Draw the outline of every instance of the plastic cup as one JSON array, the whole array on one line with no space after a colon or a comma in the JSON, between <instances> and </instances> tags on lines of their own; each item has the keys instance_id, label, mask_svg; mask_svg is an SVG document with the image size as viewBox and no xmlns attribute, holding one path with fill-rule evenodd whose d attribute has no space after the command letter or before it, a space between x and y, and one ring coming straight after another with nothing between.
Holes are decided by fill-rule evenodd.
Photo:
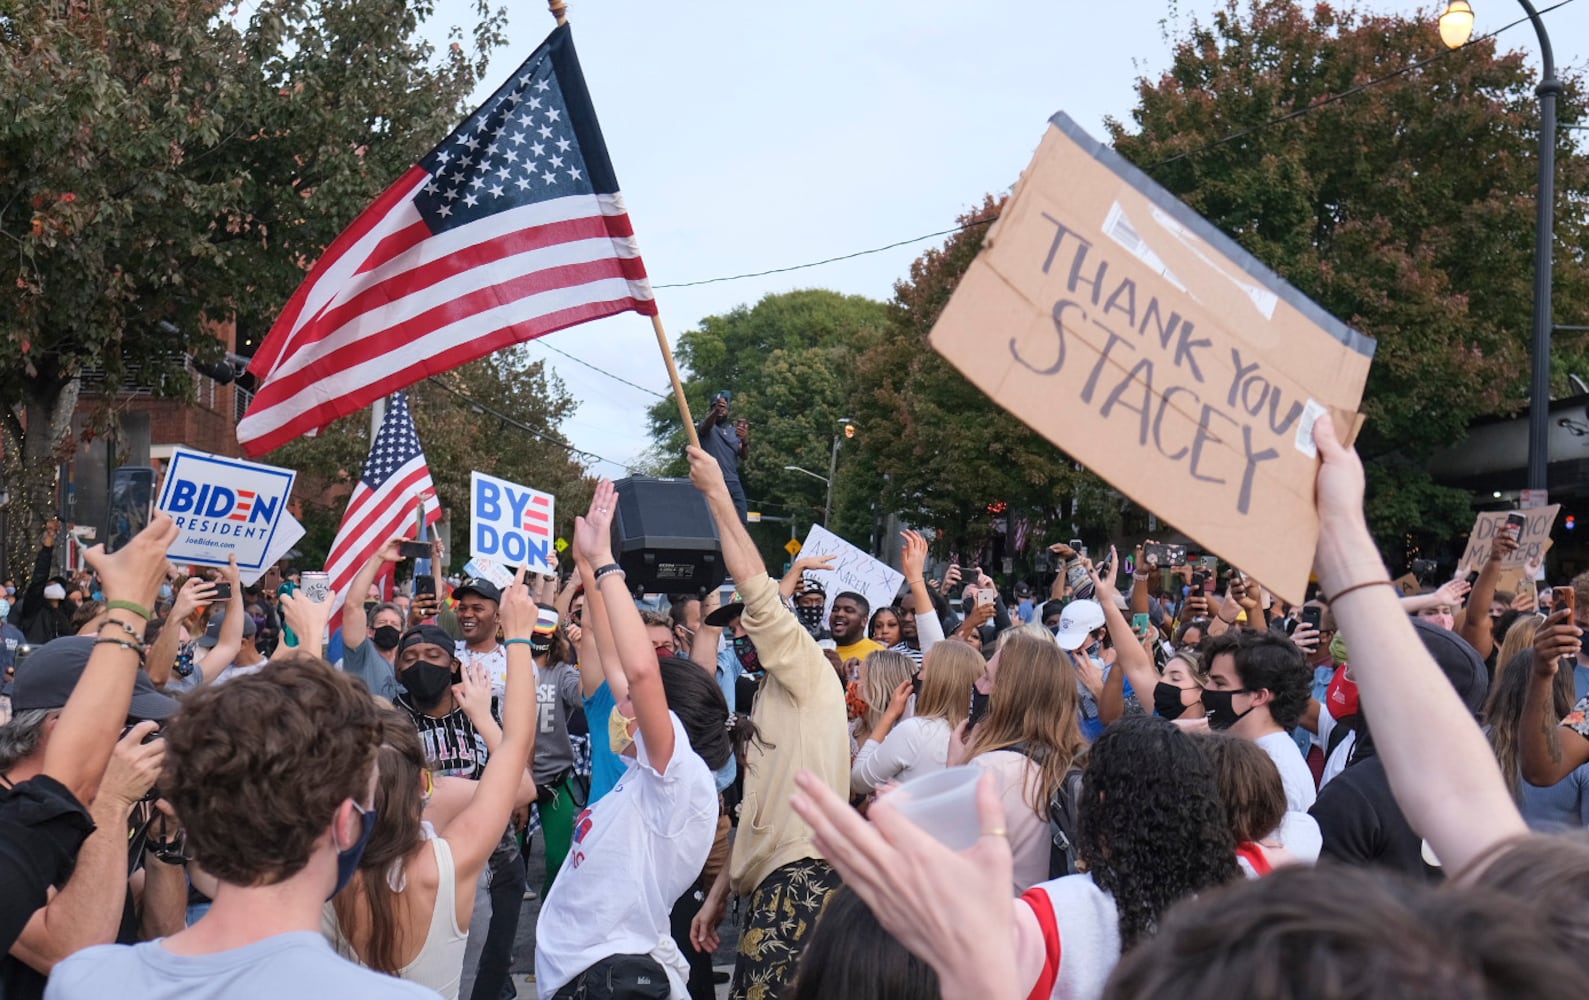
<instances>
[{"instance_id":1,"label":"plastic cup","mask_svg":"<svg viewBox=\"0 0 1589 1000\"><path fill-rule=\"evenodd\" d=\"M938 771L906 782L885 797L888 804L951 850L959 851L972 847L981 835L980 822L976 801L976 788L983 771L980 767L965 765Z\"/></svg>"}]
</instances>

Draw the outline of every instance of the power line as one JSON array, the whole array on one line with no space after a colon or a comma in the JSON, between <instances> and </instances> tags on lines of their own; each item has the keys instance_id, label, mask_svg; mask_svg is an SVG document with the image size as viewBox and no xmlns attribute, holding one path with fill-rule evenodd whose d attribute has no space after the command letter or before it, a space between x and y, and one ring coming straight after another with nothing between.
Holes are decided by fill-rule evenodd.
<instances>
[{"instance_id":1,"label":"power line","mask_svg":"<svg viewBox=\"0 0 1589 1000\"><path fill-rule=\"evenodd\" d=\"M1442 51L1427 59L1415 62L1383 76L1365 82L1306 106L1226 135L1199 146L1148 165L1142 168L1149 171L1251 135L1263 129L1295 119L1397 78L1475 44L1491 39L1527 21L1527 16L1513 21L1487 34L1472 39L1458 49ZM872 248L810 262L758 271L683 282L653 285L658 289L686 288L797 271L884 252L898 247L960 232L973 226L990 224L998 219L994 216L940 231ZM1561 0L1555 4L1537 11L1542 16L1576 1ZM1563 126L1579 129L1583 126Z\"/></svg>"},{"instance_id":2,"label":"power line","mask_svg":"<svg viewBox=\"0 0 1589 1000\"><path fill-rule=\"evenodd\" d=\"M616 374L606 370L580 358L574 356L546 342L544 338L529 342L538 345L602 375L660 399L669 399L667 395L637 384Z\"/></svg>"},{"instance_id":3,"label":"power line","mask_svg":"<svg viewBox=\"0 0 1589 1000\"><path fill-rule=\"evenodd\" d=\"M538 440L564 449L575 455L587 457L591 459L621 468L628 472L633 470L625 463L612 460L590 451L576 447L572 443L554 436L548 436L551 432L533 427L490 406L467 395L461 391L432 376L425 379L429 384L433 384L463 401L472 407L530 434Z\"/></svg>"}]
</instances>

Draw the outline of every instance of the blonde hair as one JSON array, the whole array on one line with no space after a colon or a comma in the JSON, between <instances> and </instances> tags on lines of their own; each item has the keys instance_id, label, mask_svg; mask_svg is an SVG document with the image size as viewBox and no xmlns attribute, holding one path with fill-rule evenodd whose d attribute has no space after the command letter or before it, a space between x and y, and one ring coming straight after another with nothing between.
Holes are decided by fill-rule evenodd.
<instances>
[{"instance_id":1,"label":"blonde hair","mask_svg":"<svg viewBox=\"0 0 1589 1000\"><path fill-rule=\"evenodd\" d=\"M1538 630L1544 619L1537 615L1524 615L1517 618L1506 632L1495 661L1495 673L1490 685L1492 690L1496 687L1508 665L1518 653L1531 649Z\"/></svg>"},{"instance_id":2,"label":"blonde hair","mask_svg":"<svg viewBox=\"0 0 1589 1000\"><path fill-rule=\"evenodd\" d=\"M890 650L877 650L868 655L865 662L866 678L860 693L867 705L863 720L867 731L875 730L899 685L912 679L916 670L914 662L905 654Z\"/></svg>"},{"instance_id":3,"label":"blonde hair","mask_svg":"<svg viewBox=\"0 0 1589 1000\"><path fill-rule=\"evenodd\" d=\"M1079 699L1075 674L1050 634L1041 639L1022 631L1001 644L999 667L986 718L973 730L967 759L986 753L1019 747L1034 756L1023 791L1024 802L1039 816L1047 816L1047 804L1087 746L1079 726Z\"/></svg>"},{"instance_id":4,"label":"blonde hair","mask_svg":"<svg viewBox=\"0 0 1589 1000\"><path fill-rule=\"evenodd\" d=\"M968 716L971 687L985 668L981 655L964 643L943 641L934 644L925 655L922 669L924 676L916 707L916 717L943 719L953 728Z\"/></svg>"},{"instance_id":5,"label":"blonde hair","mask_svg":"<svg viewBox=\"0 0 1589 1000\"><path fill-rule=\"evenodd\" d=\"M1170 663L1178 659L1186 664L1189 674L1196 685L1201 689L1207 689L1209 678L1207 670L1201 661L1200 655L1194 649L1185 649L1177 651L1166 659L1164 670L1160 673L1167 673Z\"/></svg>"}]
</instances>

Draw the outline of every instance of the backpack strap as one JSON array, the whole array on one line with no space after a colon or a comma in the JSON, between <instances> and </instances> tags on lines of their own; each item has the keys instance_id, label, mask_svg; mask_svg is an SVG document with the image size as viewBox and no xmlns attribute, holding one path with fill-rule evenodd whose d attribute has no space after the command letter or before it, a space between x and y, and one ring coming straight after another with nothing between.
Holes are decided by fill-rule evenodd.
<instances>
[{"instance_id":1,"label":"backpack strap","mask_svg":"<svg viewBox=\"0 0 1589 1000\"><path fill-rule=\"evenodd\" d=\"M1052 902L1041 888L1033 887L1018 898L1032 910L1042 934L1045 954L1043 968L1037 981L1028 996L1028 1000L1049 1000L1058 978L1062 951L1061 941Z\"/></svg>"}]
</instances>

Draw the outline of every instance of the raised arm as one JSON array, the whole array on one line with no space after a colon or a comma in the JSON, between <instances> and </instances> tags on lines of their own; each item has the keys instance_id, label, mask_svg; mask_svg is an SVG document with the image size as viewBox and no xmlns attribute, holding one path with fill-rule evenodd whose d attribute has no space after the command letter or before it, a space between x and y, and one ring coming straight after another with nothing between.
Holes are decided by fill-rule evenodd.
<instances>
[{"instance_id":1,"label":"raised arm","mask_svg":"<svg viewBox=\"0 0 1589 1000\"><path fill-rule=\"evenodd\" d=\"M794 599L799 584L805 572L816 569L830 569L837 555L826 555L824 556L798 559L793 562L790 569L782 578L779 583L780 596L786 601Z\"/></svg>"},{"instance_id":2,"label":"raised arm","mask_svg":"<svg viewBox=\"0 0 1589 1000\"><path fill-rule=\"evenodd\" d=\"M1575 658L1581 645L1579 628L1573 622L1571 609L1563 608L1552 614L1536 632L1533 659L1519 732L1521 743L1520 765L1524 779L1535 786L1552 786L1589 760L1589 725L1583 721L1583 712L1589 705L1580 700L1566 721L1557 717L1553 690L1563 657Z\"/></svg>"},{"instance_id":3,"label":"raised arm","mask_svg":"<svg viewBox=\"0 0 1589 1000\"><path fill-rule=\"evenodd\" d=\"M916 530L904 530L900 536L903 544L901 560L902 568L916 608L916 625L919 650L923 655L937 642L944 638L942 626L935 611L931 593L925 583L925 566L928 548L925 538Z\"/></svg>"},{"instance_id":4,"label":"raised arm","mask_svg":"<svg viewBox=\"0 0 1589 1000\"><path fill-rule=\"evenodd\" d=\"M148 650L146 662L147 672L154 686L162 687L169 682L179 647L182 622L199 606L210 603L214 594L214 584L199 577L190 577L177 592L170 610L155 642Z\"/></svg>"},{"instance_id":5,"label":"raised arm","mask_svg":"<svg viewBox=\"0 0 1589 1000\"><path fill-rule=\"evenodd\" d=\"M342 624L341 628L345 650L351 651L362 645L368 639L368 624L362 612L360 595L367 594L371 585L386 567L401 560L400 547L403 539L401 535L390 539L375 552L356 572L344 597Z\"/></svg>"},{"instance_id":6,"label":"raised arm","mask_svg":"<svg viewBox=\"0 0 1589 1000\"><path fill-rule=\"evenodd\" d=\"M244 625L243 592L235 554L229 556L229 565L220 571L231 587L231 597L226 603L224 616L215 646L204 652L200 663L202 680L210 680L235 661L241 649Z\"/></svg>"},{"instance_id":7,"label":"raised arm","mask_svg":"<svg viewBox=\"0 0 1589 1000\"><path fill-rule=\"evenodd\" d=\"M687 450L691 471L691 480L705 497L717 526L726 567L734 580L741 583L754 577L767 575L767 571L759 553L740 522L717 461L700 448L690 446Z\"/></svg>"},{"instance_id":8,"label":"raised arm","mask_svg":"<svg viewBox=\"0 0 1589 1000\"><path fill-rule=\"evenodd\" d=\"M1159 679L1151 658L1141 644L1130 624L1112 598L1119 562L1116 551L1112 548L1106 571L1101 572L1095 567L1090 567L1089 572L1105 616L1106 624L1116 655L1116 662L1105 688L1120 692L1121 701L1119 711L1123 713L1123 681L1129 680L1142 708L1152 712L1151 692ZM1117 683L1113 674L1123 670L1124 675ZM1119 717L1118 713L1112 718L1105 716L1105 722L1110 722ZM1100 696L1100 713L1103 714L1103 701ZM1150 700L1144 703L1140 700L1145 697Z\"/></svg>"},{"instance_id":9,"label":"raised arm","mask_svg":"<svg viewBox=\"0 0 1589 1000\"><path fill-rule=\"evenodd\" d=\"M1488 658L1495 648L1492 620L1488 617L1504 562L1518 549L1518 542L1509 531L1502 531L1493 539L1489 557L1472 588L1465 607L1460 612L1453 606L1458 633L1478 650L1482 657Z\"/></svg>"},{"instance_id":10,"label":"raised arm","mask_svg":"<svg viewBox=\"0 0 1589 1000\"><path fill-rule=\"evenodd\" d=\"M502 836L514 807L514 802L535 747L537 683L530 644L539 610L524 582L524 570L521 566L512 584L501 593L500 619L505 639L507 678L504 693L502 739L486 763L474 795L467 805L443 831L457 861L459 885L473 885Z\"/></svg>"},{"instance_id":11,"label":"raised arm","mask_svg":"<svg viewBox=\"0 0 1589 1000\"><path fill-rule=\"evenodd\" d=\"M628 683L628 695L644 743L645 759L655 771L665 775L674 752L674 730L656 653L647 637L638 609L629 597L623 571L610 569L601 574L601 569L614 564L611 543L611 523L618 495L610 480L599 481L586 516L575 520L574 546L598 571L597 589L606 600L607 619L624 677Z\"/></svg>"},{"instance_id":12,"label":"raised arm","mask_svg":"<svg viewBox=\"0 0 1589 1000\"><path fill-rule=\"evenodd\" d=\"M584 582L586 598L585 611L585 633L589 636L596 654L593 660L601 675L590 685L587 675L582 674L582 685L588 694L598 688L602 679L607 682L615 704L629 696L628 681L619 659L619 652L611 628L607 604L595 579L595 571L600 565L592 565L589 560L576 552L576 558ZM626 593L623 599L628 603L633 604Z\"/></svg>"},{"instance_id":13,"label":"raised arm","mask_svg":"<svg viewBox=\"0 0 1589 1000\"><path fill-rule=\"evenodd\" d=\"M1320 416L1314 431L1322 461L1316 487L1321 529L1314 565L1343 635L1367 637L1352 646L1352 670L1391 788L1410 825L1423 835L1447 872L1462 872L1505 840L1528 831L1500 774L1485 737L1420 640L1402 608L1367 527L1363 509L1364 472L1356 453L1340 445L1329 417Z\"/></svg>"},{"instance_id":14,"label":"raised arm","mask_svg":"<svg viewBox=\"0 0 1589 1000\"><path fill-rule=\"evenodd\" d=\"M59 781L83 803L92 801L128 714L141 648L141 637L166 569L166 551L178 535L174 521L164 513L156 512L147 527L116 553L107 554L102 546L95 546L84 555L99 577L107 605L107 618L83 672L64 707L44 752L43 773ZM136 611L120 605L136 605Z\"/></svg>"},{"instance_id":15,"label":"raised arm","mask_svg":"<svg viewBox=\"0 0 1589 1000\"><path fill-rule=\"evenodd\" d=\"M297 649L316 657L325 657L324 638L330 611L330 602L317 602L308 598L301 589L289 594L281 594L278 599L280 610L286 626L292 629L298 640ZM279 642L272 658L289 655L295 650Z\"/></svg>"}]
</instances>

